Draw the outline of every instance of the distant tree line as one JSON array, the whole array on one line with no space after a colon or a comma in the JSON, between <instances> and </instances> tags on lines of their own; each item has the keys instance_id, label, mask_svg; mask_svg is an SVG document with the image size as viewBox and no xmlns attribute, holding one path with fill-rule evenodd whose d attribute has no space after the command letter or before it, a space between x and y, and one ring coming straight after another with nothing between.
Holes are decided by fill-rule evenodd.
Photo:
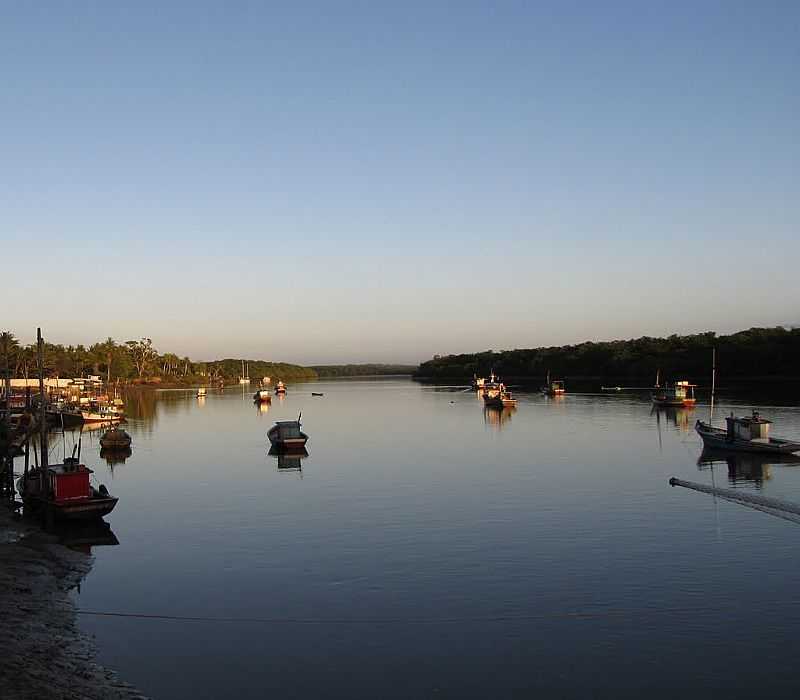
<instances>
[{"instance_id":1,"label":"distant tree line","mask_svg":"<svg viewBox=\"0 0 800 700\"><path fill-rule=\"evenodd\" d=\"M540 378L550 372L552 377L601 377L653 381L659 370L662 380L691 379L697 381L710 376L712 348L716 349L718 372L723 379L770 377L800 378L800 328L754 328L729 335L718 335L713 332L690 335L674 335L664 338L643 337L636 339L605 342L587 342L576 345L440 356L422 363L415 373L415 377L433 379L462 379L487 375L493 370L503 378Z\"/></svg>"},{"instance_id":2,"label":"distant tree line","mask_svg":"<svg viewBox=\"0 0 800 700\"><path fill-rule=\"evenodd\" d=\"M286 363L280 363L251 360L243 360L246 364L246 370L252 382L256 382L268 376L273 382L280 380L290 380L313 379L317 377L317 372L312 368ZM225 359L204 363L205 370L209 376L213 378L238 379L242 371L242 359Z\"/></svg>"},{"instance_id":3,"label":"distant tree line","mask_svg":"<svg viewBox=\"0 0 800 700\"><path fill-rule=\"evenodd\" d=\"M229 359L207 362L196 362L173 353L160 353L149 338L119 342L110 337L105 340L91 345L64 345L45 342L43 346L43 363L46 376L67 378L98 375L109 381L118 379L130 383L164 382L171 383L188 383L203 379L238 380L242 366L242 359ZM35 378L38 373L36 344L23 345L11 332L0 333L0 374L4 371L6 354L8 355L9 369L12 377ZM247 360L250 376L255 380L267 376L285 379L313 378L317 376L313 369L291 364Z\"/></svg>"},{"instance_id":4,"label":"distant tree line","mask_svg":"<svg viewBox=\"0 0 800 700\"><path fill-rule=\"evenodd\" d=\"M316 365L311 368L315 370L319 377L341 377L364 376L389 375L408 375L412 374L417 370L417 366L413 365L389 364L373 364Z\"/></svg>"}]
</instances>

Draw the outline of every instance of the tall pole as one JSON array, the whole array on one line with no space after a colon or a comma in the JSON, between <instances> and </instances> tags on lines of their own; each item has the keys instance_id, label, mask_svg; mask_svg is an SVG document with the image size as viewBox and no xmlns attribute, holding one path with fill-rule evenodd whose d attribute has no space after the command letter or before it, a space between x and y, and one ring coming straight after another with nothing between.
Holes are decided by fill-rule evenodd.
<instances>
[{"instance_id":1,"label":"tall pole","mask_svg":"<svg viewBox=\"0 0 800 700\"><path fill-rule=\"evenodd\" d=\"M5 420L8 440L10 441L11 437L11 399L10 376L9 351L10 338L7 334L4 338L5 370L4 392L5 394ZM7 483L8 493L13 497L14 490L13 483L13 459L10 448L5 458L6 464L1 466L5 466L7 474Z\"/></svg>"},{"instance_id":2,"label":"tall pole","mask_svg":"<svg viewBox=\"0 0 800 700\"><path fill-rule=\"evenodd\" d=\"M716 371L715 356L715 346L712 350L712 381L711 392L710 409L710 413L709 424L713 424L713 412L714 408L715 388L715 377Z\"/></svg>"},{"instance_id":3,"label":"tall pole","mask_svg":"<svg viewBox=\"0 0 800 700\"><path fill-rule=\"evenodd\" d=\"M37 348L40 400L40 435L41 457L40 486L40 494L45 500L48 496L48 482L47 478L48 456L47 426L46 423L46 407L43 358L43 341L40 328L37 328Z\"/></svg>"}]
</instances>

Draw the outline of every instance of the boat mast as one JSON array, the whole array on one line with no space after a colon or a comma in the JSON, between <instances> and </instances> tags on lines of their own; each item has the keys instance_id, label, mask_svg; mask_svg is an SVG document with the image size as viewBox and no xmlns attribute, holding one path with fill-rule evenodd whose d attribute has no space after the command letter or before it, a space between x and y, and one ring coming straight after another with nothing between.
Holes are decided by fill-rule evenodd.
<instances>
[{"instance_id":1,"label":"boat mast","mask_svg":"<svg viewBox=\"0 0 800 700\"><path fill-rule=\"evenodd\" d=\"M37 351L40 397L40 424L39 428L41 452L40 491L41 496L46 499L48 496L48 483L47 479L48 457L48 447L46 417L46 407L44 377L43 358L43 341L40 328L37 328Z\"/></svg>"},{"instance_id":2,"label":"boat mast","mask_svg":"<svg viewBox=\"0 0 800 700\"><path fill-rule=\"evenodd\" d=\"M710 408L709 425L713 424L713 412L714 408L715 388L715 382L716 366L715 359L716 355L715 351L715 347L712 347L712 382L711 391Z\"/></svg>"}]
</instances>

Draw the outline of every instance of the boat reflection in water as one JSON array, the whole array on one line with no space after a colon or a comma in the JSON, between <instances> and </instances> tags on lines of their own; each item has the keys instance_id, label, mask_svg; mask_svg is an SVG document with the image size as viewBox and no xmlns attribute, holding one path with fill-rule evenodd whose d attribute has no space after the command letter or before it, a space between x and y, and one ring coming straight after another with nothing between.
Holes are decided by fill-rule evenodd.
<instances>
[{"instance_id":1,"label":"boat reflection in water","mask_svg":"<svg viewBox=\"0 0 800 700\"><path fill-rule=\"evenodd\" d=\"M302 473L302 460L308 457L309 455L306 449L299 450L295 450L288 452L282 451L274 446L269 449L268 454L276 459L278 472L297 472Z\"/></svg>"},{"instance_id":2,"label":"boat reflection in water","mask_svg":"<svg viewBox=\"0 0 800 700\"><path fill-rule=\"evenodd\" d=\"M484 409L484 422L494 428L500 430L509 423L510 423L513 415L516 411L516 407L495 408L495 407L486 406Z\"/></svg>"},{"instance_id":3,"label":"boat reflection in water","mask_svg":"<svg viewBox=\"0 0 800 700\"><path fill-rule=\"evenodd\" d=\"M257 414L267 414L271 407L271 402L262 401L255 404L256 408Z\"/></svg>"},{"instance_id":4,"label":"boat reflection in water","mask_svg":"<svg viewBox=\"0 0 800 700\"><path fill-rule=\"evenodd\" d=\"M100 452L100 457L105 460L113 474L113 467L119 464L124 464L127 459L132 456L132 449L129 445L128 447L101 447Z\"/></svg>"},{"instance_id":5,"label":"boat reflection in water","mask_svg":"<svg viewBox=\"0 0 800 700\"><path fill-rule=\"evenodd\" d=\"M680 433L690 433L694 425L692 419L695 408L690 406L680 408L660 406L653 404L651 411L651 415L655 415L659 424L662 417L665 418L667 423L676 427Z\"/></svg>"},{"instance_id":6,"label":"boat reflection in water","mask_svg":"<svg viewBox=\"0 0 800 700\"><path fill-rule=\"evenodd\" d=\"M773 465L800 465L800 457L789 454L776 454L768 455L764 454L736 452L710 448L704 448L697 462L699 469L712 467L716 464L727 464L729 483L734 484L743 484L752 483L758 488L763 487L763 482L771 478L771 470Z\"/></svg>"},{"instance_id":7,"label":"boat reflection in water","mask_svg":"<svg viewBox=\"0 0 800 700\"><path fill-rule=\"evenodd\" d=\"M102 520L93 521L61 523L52 531L58 538L59 543L73 550L87 554L91 554L92 547L103 546L116 546L120 544L116 536L108 523Z\"/></svg>"}]
</instances>

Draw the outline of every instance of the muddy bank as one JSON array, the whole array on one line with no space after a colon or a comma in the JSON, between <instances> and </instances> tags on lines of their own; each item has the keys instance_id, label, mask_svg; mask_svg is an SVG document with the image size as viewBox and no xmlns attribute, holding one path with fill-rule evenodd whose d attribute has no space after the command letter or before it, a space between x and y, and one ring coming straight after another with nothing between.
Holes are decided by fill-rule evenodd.
<instances>
[{"instance_id":1,"label":"muddy bank","mask_svg":"<svg viewBox=\"0 0 800 700\"><path fill-rule=\"evenodd\" d=\"M42 532L33 524L13 519L4 504L0 504L0 618L2 625L0 636L0 696L5 700L55 698L62 700L93 699L130 700L144 698L139 692L119 680L113 672L95 663L95 649L90 639L78 631L74 606L68 594L69 590L78 585L91 569L92 557L69 549L57 543L55 538Z\"/></svg>"}]
</instances>

